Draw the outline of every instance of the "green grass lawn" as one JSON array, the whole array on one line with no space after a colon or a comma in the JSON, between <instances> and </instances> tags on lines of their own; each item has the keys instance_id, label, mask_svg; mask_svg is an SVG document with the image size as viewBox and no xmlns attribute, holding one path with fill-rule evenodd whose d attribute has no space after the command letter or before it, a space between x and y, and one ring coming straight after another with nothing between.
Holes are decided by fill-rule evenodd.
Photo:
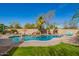
<instances>
[{"instance_id":1,"label":"green grass lawn","mask_svg":"<svg viewBox=\"0 0 79 59\"><path fill-rule=\"evenodd\" d=\"M8 55L19 56L79 56L79 47L77 46L66 44L62 43L54 46L40 47L20 47L14 48L8 52L10 54Z\"/></svg>"}]
</instances>

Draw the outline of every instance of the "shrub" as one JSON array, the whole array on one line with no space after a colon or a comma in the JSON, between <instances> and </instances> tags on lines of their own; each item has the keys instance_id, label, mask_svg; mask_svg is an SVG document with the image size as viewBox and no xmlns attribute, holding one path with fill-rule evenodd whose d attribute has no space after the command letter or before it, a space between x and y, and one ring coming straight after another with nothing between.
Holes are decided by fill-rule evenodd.
<instances>
[{"instance_id":1,"label":"shrub","mask_svg":"<svg viewBox=\"0 0 79 59\"><path fill-rule=\"evenodd\" d=\"M18 31L14 29L13 30L12 28L11 33L15 33L18 34Z\"/></svg>"}]
</instances>

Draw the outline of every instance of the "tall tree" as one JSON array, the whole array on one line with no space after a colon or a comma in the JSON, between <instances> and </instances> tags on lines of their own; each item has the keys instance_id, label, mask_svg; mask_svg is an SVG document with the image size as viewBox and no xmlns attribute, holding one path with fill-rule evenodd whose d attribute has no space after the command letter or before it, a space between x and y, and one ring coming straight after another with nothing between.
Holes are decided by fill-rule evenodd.
<instances>
[{"instance_id":1,"label":"tall tree","mask_svg":"<svg viewBox=\"0 0 79 59\"><path fill-rule=\"evenodd\" d=\"M69 27L69 22L65 21L64 24L64 29L68 29Z\"/></svg>"},{"instance_id":2,"label":"tall tree","mask_svg":"<svg viewBox=\"0 0 79 59\"><path fill-rule=\"evenodd\" d=\"M22 28L19 23L17 23L13 26L15 27L13 28L20 29Z\"/></svg>"},{"instance_id":3,"label":"tall tree","mask_svg":"<svg viewBox=\"0 0 79 59\"><path fill-rule=\"evenodd\" d=\"M50 27L51 23L51 22L55 13L55 11L53 10L51 10L47 12L44 16L45 23L47 26L47 28L50 32L51 25Z\"/></svg>"},{"instance_id":4,"label":"tall tree","mask_svg":"<svg viewBox=\"0 0 79 59\"><path fill-rule=\"evenodd\" d=\"M23 26L25 27L23 28L32 29L36 28L36 25L34 24L27 23Z\"/></svg>"},{"instance_id":5,"label":"tall tree","mask_svg":"<svg viewBox=\"0 0 79 59\"><path fill-rule=\"evenodd\" d=\"M72 17L70 24L71 28L78 28L79 18L79 9L76 9L75 13Z\"/></svg>"},{"instance_id":6,"label":"tall tree","mask_svg":"<svg viewBox=\"0 0 79 59\"><path fill-rule=\"evenodd\" d=\"M9 26L9 28L14 29L21 29L22 28L20 24L17 22L11 22Z\"/></svg>"},{"instance_id":7,"label":"tall tree","mask_svg":"<svg viewBox=\"0 0 79 59\"><path fill-rule=\"evenodd\" d=\"M43 28L44 29L43 25L45 22L43 16L40 16L37 21L37 26L38 30L42 33Z\"/></svg>"},{"instance_id":8,"label":"tall tree","mask_svg":"<svg viewBox=\"0 0 79 59\"><path fill-rule=\"evenodd\" d=\"M0 24L0 32L3 32L5 28L5 25L4 24Z\"/></svg>"}]
</instances>

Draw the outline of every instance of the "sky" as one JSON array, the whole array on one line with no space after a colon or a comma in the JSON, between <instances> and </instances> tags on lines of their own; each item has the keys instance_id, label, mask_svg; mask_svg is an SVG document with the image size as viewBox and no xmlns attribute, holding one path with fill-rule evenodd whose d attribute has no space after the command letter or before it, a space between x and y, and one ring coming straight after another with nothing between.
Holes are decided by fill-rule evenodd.
<instances>
[{"instance_id":1,"label":"sky","mask_svg":"<svg viewBox=\"0 0 79 59\"><path fill-rule=\"evenodd\" d=\"M39 16L42 15L46 14L47 13L52 10L55 11L53 16L52 17L50 21L51 23L55 22L61 25L65 22L71 20L72 17L76 11L79 7L79 4L75 4L61 3L0 3L0 23L5 23L3 24L8 25L12 22L16 22L14 21L21 23L19 24L24 25L26 23L31 23L31 24L36 22Z\"/></svg>"}]
</instances>

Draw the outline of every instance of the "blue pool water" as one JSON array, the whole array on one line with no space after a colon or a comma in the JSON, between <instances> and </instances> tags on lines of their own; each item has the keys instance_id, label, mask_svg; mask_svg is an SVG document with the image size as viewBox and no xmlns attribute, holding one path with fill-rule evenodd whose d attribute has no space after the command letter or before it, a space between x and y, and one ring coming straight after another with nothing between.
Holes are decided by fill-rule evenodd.
<instances>
[{"instance_id":1,"label":"blue pool water","mask_svg":"<svg viewBox=\"0 0 79 59\"><path fill-rule=\"evenodd\" d=\"M67 37L68 36L72 36L73 34L73 32L66 32Z\"/></svg>"},{"instance_id":2,"label":"blue pool water","mask_svg":"<svg viewBox=\"0 0 79 59\"><path fill-rule=\"evenodd\" d=\"M12 43L19 43L20 41L20 37L18 36L12 36L10 37L9 37Z\"/></svg>"},{"instance_id":3,"label":"blue pool water","mask_svg":"<svg viewBox=\"0 0 79 59\"><path fill-rule=\"evenodd\" d=\"M42 35L40 36L23 36L22 40L24 41L35 40L44 41L51 40L51 39L60 37L62 36L52 35ZM11 41L15 43L21 42L19 41L22 39L18 36L12 36L14 37L10 37Z\"/></svg>"}]
</instances>

